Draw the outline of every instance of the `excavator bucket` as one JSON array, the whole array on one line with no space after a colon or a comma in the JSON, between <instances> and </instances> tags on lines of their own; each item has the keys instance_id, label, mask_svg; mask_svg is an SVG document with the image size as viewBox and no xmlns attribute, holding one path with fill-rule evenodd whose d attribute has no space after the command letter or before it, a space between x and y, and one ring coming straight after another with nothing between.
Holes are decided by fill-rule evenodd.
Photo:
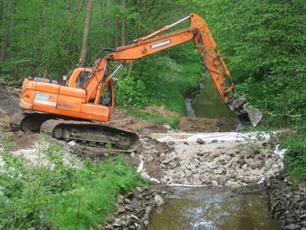
<instances>
[{"instance_id":1,"label":"excavator bucket","mask_svg":"<svg viewBox=\"0 0 306 230\"><path fill-rule=\"evenodd\" d=\"M243 113L245 117L247 117L249 122L251 123L253 127L257 126L257 124L261 121L262 117L262 113L256 108L250 105L247 104L247 103L242 107L244 107L243 109Z\"/></svg>"},{"instance_id":2,"label":"excavator bucket","mask_svg":"<svg viewBox=\"0 0 306 230\"><path fill-rule=\"evenodd\" d=\"M237 97L229 99L228 107L237 114L239 119L241 123L245 123L249 122L251 123L253 127L257 126L259 122L260 122L262 118L262 114L258 109L253 106L249 105L246 101L246 98L242 96Z\"/></svg>"}]
</instances>

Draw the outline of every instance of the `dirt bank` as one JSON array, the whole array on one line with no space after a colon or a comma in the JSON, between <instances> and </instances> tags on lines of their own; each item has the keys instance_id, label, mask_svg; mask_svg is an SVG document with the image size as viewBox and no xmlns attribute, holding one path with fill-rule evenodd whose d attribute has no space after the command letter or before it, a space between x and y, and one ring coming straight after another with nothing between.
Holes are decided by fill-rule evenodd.
<instances>
[{"instance_id":1,"label":"dirt bank","mask_svg":"<svg viewBox=\"0 0 306 230\"><path fill-rule=\"evenodd\" d=\"M178 129L182 131L191 132L226 132L233 131L235 130L239 120L227 118L214 119L208 118L195 118L181 117L180 116Z\"/></svg>"},{"instance_id":2,"label":"dirt bank","mask_svg":"<svg viewBox=\"0 0 306 230\"><path fill-rule=\"evenodd\" d=\"M112 116L112 120L108 122L106 122L106 124L114 127L126 129L141 134L147 134L147 135L153 132L167 132L168 129L161 124L156 123L139 119L129 115L125 112L123 110L117 109Z\"/></svg>"},{"instance_id":3,"label":"dirt bank","mask_svg":"<svg viewBox=\"0 0 306 230\"><path fill-rule=\"evenodd\" d=\"M0 137L2 132L9 132L10 130L10 123L16 118L20 115L21 112L19 108L19 103L18 99L19 95L19 90L15 88L9 87L0 82L0 118L1 116L0 123Z\"/></svg>"},{"instance_id":4,"label":"dirt bank","mask_svg":"<svg viewBox=\"0 0 306 230\"><path fill-rule=\"evenodd\" d=\"M167 109L163 106L159 106L154 105L150 106L149 106L144 109L145 112L151 112L158 113L164 116L173 117L178 117L179 121L178 130L189 132L221 132L234 131L238 123L238 119L226 118L221 118L215 119L211 118L189 117L187 117L181 114L174 112L172 112ZM152 132L156 133L154 129Z\"/></svg>"},{"instance_id":5,"label":"dirt bank","mask_svg":"<svg viewBox=\"0 0 306 230\"><path fill-rule=\"evenodd\" d=\"M6 112L11 115L13 115L17 113L20 113L19 104L18 97L19 99L20 90L16 88L5 86L5 85L0 83L0 109L5 112Z\"/></svg>"}]
</instances>

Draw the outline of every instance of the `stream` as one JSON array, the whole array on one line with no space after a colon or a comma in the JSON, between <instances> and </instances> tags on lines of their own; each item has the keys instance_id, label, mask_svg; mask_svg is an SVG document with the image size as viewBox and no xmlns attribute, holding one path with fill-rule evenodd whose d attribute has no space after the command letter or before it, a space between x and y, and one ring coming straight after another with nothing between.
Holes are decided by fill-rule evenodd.
<instances>
[{"instance_id":1,"label":"stream","mask_svg":"<svg viewBox=\"0 0 306 230\"><path fill-rule=\"evenodd\" d=\"M209 78L204 84L200 83L199 91L195 96L192 92L190 96L185 99L185 103L186 111L189 117L194 117L217 118L235 118L235 114L227 108L221 99L215 88L215 87Z\"/></svg>"},{"instance_id":2,"label":"stream","mask_svg":"<svg viewBox=\"0 0 306 230\"><path fill-rule=\"evenodd\" d=\"M171 196L169 203L162 208L157 210L151 217L151 222L148 229L151 230L210 230L214 229L225 230L231 229L244 230L276 230L281 229L278 223L273 220L269 213L265 195L258 193L242 194L218 187L197 188L175 187L174 192Z\"/></svg>"},{"instance_id":3,"label":"stream","mask_svg":"<svg viewBox=\"0 0 306 230\"><path fill-rule=\"evenodd\" d=\"M279 225L270 215L267 203L267 199L263 192L242 193L234 192L228 188L214 186L216 187L171 187L173 191L168 203L164 206L157 209L151 216L151 220L148 229L153 230L210 230L214 229L223 230L233 229L240 230L276 230L281 229ZM186 110L189 117L220 118L235 118L234 113L227 108L221 100L214 87L213 83L208 80L205 85L201 84L199 93L195 93L185 100ZM202 147L207 151L210 146L207 145ZM188 152L192 151L191 145ZM172 140L172 142L178 144L177 142Z\"/></svg>"}]
</instances>

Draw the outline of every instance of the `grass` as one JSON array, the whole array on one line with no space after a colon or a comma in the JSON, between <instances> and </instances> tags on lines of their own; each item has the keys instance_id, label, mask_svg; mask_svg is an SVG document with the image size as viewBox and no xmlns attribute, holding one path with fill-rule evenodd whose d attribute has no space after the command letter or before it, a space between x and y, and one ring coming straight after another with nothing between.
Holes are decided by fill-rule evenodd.
<instances>
[{"instance_id":1,"label":"grass","mask_svg":"<svg viewBox=\"0 0 306 230\"><path fill-rule=\"evenodd\" d=\"M23 158L11 154L8 142L3 142L0 157L3 163L0 168L0 229L79 229L102 228L104 223L112 216L114 211L113 206L119 193L124 193L132 191L137 186L144 186L147 182L138 175L134 167L124 162L122 158L118 157L106 160L105 162L94 163L90 160L86 160L81 167L73 167L73 162L67 165L63 159L63 150L61 146L52 144L47 146L43 151L48 159L49 164L44 166L40 165L35 166L25 163Z\"/></svg>"},{"instance_id":2,"label":"grass","mask_svg":"<svg viewBox=\"0 0 306 230\"><path fill-rule=\"evenodd\" d=\"M287 148L287 151L284 158L284 162L288 170L289 175L294 178L298 180L301 180L306 181L306 141L305 137L306 133L305 131L305 127L304 125L304 129L299 129L296 133L289 135L284 136L281 141L281 145L283 148Z\"/></svg>"},{"instance_id":3,"label":"grass","mask_svg":"<svg viewBox=\"0 0 306 230\"><path fill-rule=\"evenodd\" d=\"M145 112L138 109L129 109L128 111L127 109L128 114L144 120L150 121L162 124L167 124L172 128L177 128L179 123L179 118L175 116L164 116L159 113L155 112Z\"/></svg>"}]
</instances>

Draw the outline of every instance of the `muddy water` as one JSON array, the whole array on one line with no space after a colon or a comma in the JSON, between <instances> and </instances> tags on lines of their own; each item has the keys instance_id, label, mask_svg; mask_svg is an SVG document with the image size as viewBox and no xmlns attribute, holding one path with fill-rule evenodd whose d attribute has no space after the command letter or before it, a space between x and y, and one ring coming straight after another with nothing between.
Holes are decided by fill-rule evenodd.
<instances>
[{"instance_id":1,"label":"muddy water","mask_svg":"<svg viewBox=\"0 0 306 230\"><path fill-rule=\"evenodd\" d=\"M227 108L222 101L215 88L211 80L207 78L204 85L202 85L200 89L200 93L197 95L192 99L191 106L196 117L215 118L230 118L235 117L234 113ZM186 108L188 111L188 106L186 103Z\"/></svg>"},{"instance_id":2,"label":"muddy water","mask_svg":"<svg viewBox=\"0 0 306 230\"><path fill-rule=\"evenodd\" d=\"M152 215L151 222L148 228L150 230L210 230L214 229L223 230L233 229L242 230L277 230L282 228L270 217L264 195L258 194L240 194L219 188L187 188L177 187L168 204L163 208L158 210Z\"/></svg>"}]
</instances>

